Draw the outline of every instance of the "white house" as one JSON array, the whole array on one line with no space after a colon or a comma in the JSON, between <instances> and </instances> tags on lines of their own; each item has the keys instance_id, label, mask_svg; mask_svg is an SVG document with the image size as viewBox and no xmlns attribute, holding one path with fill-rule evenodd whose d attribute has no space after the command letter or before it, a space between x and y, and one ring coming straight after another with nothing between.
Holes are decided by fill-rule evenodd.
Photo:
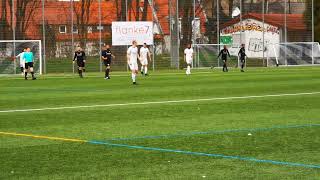
<instances>
[{"instance_id":1,"label":"white house","mask_svg":"<svg viewBox=\"0 0 320 180\"><path fill-rule=\"evenodd\" d=\"M267 49L267 44L278 44L284 42L310 42L312 33L307 30L305 22L302 14L287 14L287 17L283 14L265 14L263 17L263 14L250 13L243 16L240 22L240 18L236 18L222 25L220 35L222 43L231 43L235 45L245 44L247 55L250 58L261 58L266 57L265 53Z\"/></svg>"}]
</instances>

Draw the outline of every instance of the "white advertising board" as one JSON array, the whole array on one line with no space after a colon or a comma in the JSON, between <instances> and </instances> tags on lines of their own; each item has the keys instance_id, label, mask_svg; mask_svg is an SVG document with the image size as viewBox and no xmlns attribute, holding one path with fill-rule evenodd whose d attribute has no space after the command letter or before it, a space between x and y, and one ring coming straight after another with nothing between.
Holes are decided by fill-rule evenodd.
<instances>
[{"instance_id":1,"label":"white advertising board","mask_svg":"<svg viewBox=\"0 0 320 180\"><path fill-rule=\"evenodd\" d=\"M153 45L153 23L151 22L145 21L133 22L123 21L120 21L116 22L112 22L112 45L115 46L131 45L133 40L137 41L139 45L143 45L141 44L146 43L149 45Z\"/></svg>"},{"instance_id":2,"label":"white advertising board","mask_svg":"<svg viewBox=\"0 0 320 180\"><path fill-rule=\"evenodd\" d=\"M280 43L280 34L281 28L265 23L259 21L254 19L247 19L240 22L230 26L222 29L220 36L224 36L228 35L233 37L233 44L240 44L244 43L246 47L247 52L246 53L248 57L255 57L259 58L266 57L266 49L268 44L276 44Z\"/></svg>"}]
</instances>

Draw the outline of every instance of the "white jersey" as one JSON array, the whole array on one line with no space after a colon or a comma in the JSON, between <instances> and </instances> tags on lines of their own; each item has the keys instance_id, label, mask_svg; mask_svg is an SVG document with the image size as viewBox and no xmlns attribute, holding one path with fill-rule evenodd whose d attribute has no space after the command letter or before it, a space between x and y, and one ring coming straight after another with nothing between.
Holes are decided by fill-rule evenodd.
<instances>
[{"instance_id":1,"label":"white jersey","mask_svg":"<svg viewBox=\"0 0 320 180\"><path fill-rule=\"evenodd\" d=\"M146 49L145 47L141 47L140 50L140 58L143 62L143 60L147 60L148 59L148 55L150 51L149 50L146 46Z\"/></svg>"},{"instance_id":2,"label":"white jersey","mask_svg":"<svg viewBox=\"0 0 320 180\"><path fill-rule=\"evenodd\" d=\"M138 54L138 48L136 47L130 46L132 47L129 47L127 51L127 55L129 56L129 63L132 64L137 64Z\"/></svg>"},{"instance_id":3,"label":"white jersey","mask_svg":"<svg viewBox=\"0 0 320 180\"><path fill-rule=\"evenodd\" d=\"M21 67L24 66L25 62L24 57L24 52L22 52L16 56L18 58L19 56L20 60L20 65Z\"/></svg>"},{"instance_id":4,"label":"white jersey","mask_svg":"<svg viewBox=\"0 0 320 180\"><path fill-rule=\"evenodd\" d=\"M190 48L186 48L184 51L185 56L186 60L187 63L191 63L193 59L193 49L192 48L188 49Z\"/></svg>"}]
</instances>

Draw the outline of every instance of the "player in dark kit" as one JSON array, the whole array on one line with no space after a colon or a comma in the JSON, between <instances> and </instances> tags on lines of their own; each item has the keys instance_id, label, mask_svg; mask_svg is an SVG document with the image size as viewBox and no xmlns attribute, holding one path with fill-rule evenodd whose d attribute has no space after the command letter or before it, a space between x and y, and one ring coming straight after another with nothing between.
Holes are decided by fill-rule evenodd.
<instances>
[{"instance_id":1,"label":"player in dark kit","mask_svg":"<svg viewBox=\"0 0 320 180\"><path fill-rule=\"evenodd\" d=\"M116 58L115 57L112 53L110 49L110 45L105 45L105 46L101 54L101 59L106 67L105 74L105 78L106 80L110 79L110 72L112 60L112 58Z\"/></svg>"},{"instance_id":2,"label":"player in dark kit","mask_svg":"<svg viewBox=\"0 0 320 180\"><path fill-rule=\"evenodd\" d=\"M73 63L75 63L75 59L77 61L78 69L78 71L80 78L83 78L83 74L82 73L85 66L86 58L85 52L79 47L78 47L74 55Z\"/></svg>"},{"instance_id":3,"label":"player in dark kit","mask_svg":"<svg viewBox=\"0 0 320 180\"><path fill-rule=\"evenodd\" d=\"M246 55L247 56L245 52L245 45L243 44L242 43L241 48L239 51L238 55L240 59L241 67L241 72L244 72L244 68L246 59Z\"/></svg>"},{"instance_id":4,"label":"player in dark kit","mask_svg":"<svg viewBox=\"0 0 320 180\"><path fill-rule=\"evenodd\" d=\"M224 47L220 52L218 56L218 58L221 56L223 63L223 72L228 72L227 63L227 56L229 56L229 59L231 57L229 52L226 45L225 47L224 45Z\"/></svg>"}]
</instances>

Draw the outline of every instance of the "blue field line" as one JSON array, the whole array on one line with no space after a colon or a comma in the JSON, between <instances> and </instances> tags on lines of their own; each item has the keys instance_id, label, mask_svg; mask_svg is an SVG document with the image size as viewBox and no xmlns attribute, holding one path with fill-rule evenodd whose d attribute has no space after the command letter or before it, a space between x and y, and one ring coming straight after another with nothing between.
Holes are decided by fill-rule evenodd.
<instances>
[{"instance_id":1,"label":"blue field line","mask_svg":"<svg viewBox=\"0 0 320 180\"><path fill-rule=\"evenodd\" d=\"M180 150L168 149L151 147L137 146L133 145L121 144L116 144L107 142L97 141L91 140L93 141L88 141L88 143L93 144L104 145L108 146L121 147L132 149L137 149L149 151L153 151L166 152L184 154L198 156L214 157L216 158L231 159L236 160L249 161L259 163L264 163L276 165L281 165L299 167L320 169L320 165L305 164L299 163L288 162L271 160L258 159L251 157L234 156L219 154L212 154L208 153L196 152Z\"/></svg>"},{"instance_id":2,"label":"blue field line","mask_svg":"<svg viewBox=\"0 0 320 180\"><path fill-rule=\"evenodd\" d=\"M142 136L123 138L113 138L105 140L107 141L119 141L132 140L147 139L151 139L170 138L181 137L199 135L217 134L221 134L231 132L241 132L246 131L250 132L265 131L269 131L277 129L281 129L298 128L311 127L315 127L320 126L320 124L305 124L301 125L287 125L275 126L263 128L251 128L235 129L219 130L215 130L203 132L191 132L175 134L152 135L146 136Z\"/></svg>"}]
</instances>

